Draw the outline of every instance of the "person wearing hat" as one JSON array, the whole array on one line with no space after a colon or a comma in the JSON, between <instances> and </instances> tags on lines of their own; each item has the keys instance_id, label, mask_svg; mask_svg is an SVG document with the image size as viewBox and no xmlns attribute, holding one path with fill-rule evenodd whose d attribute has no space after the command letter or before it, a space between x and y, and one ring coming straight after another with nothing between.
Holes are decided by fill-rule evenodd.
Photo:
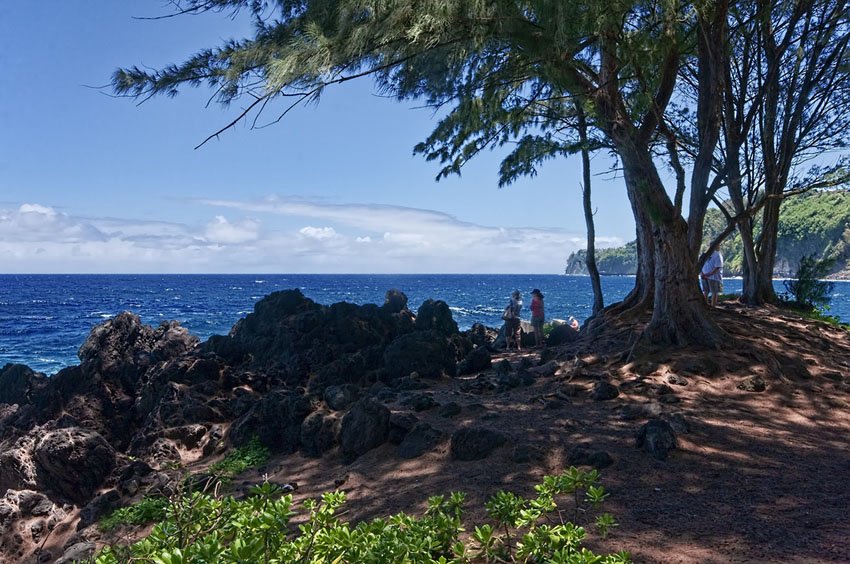
<instances>
[{"instance_id":1,"label":"person wearing hat","mask_svg":"<svg viewBox=\"0 0 850 564\"><path fill-rule=\"evenodd\" d=\"M505 330L506 348L510 350L512 343L517 350L521 350L520 323L520 313L522 305L521 293L517 290L513 290L510 301L508 305L505 309L502 317L505 322Z\"/></svg>"},{"instance_id":2,"label":"person wearing hat","mask_svg":"<svg viewBox=\"0 0 850 564\"><path fill-rule=\"evenodd\" d=\"M532 301L530 305L531 313L531 323L534 331L535 343L535 347L541 347L543 344L543 327L545 319L543 296L540 290L535 288L531 293L532 295Z\"/></svg>"}]
</instances>

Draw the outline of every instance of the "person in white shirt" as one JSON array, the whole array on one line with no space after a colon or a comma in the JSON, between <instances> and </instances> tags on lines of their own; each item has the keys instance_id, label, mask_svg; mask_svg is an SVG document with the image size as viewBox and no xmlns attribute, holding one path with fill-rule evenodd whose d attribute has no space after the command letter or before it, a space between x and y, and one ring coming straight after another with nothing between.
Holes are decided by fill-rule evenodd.
<instances>
[{"instance_id":1,"label":"person in white shirt","mask_svg":"<svg viewBox=\"0 0 850 564\"><path fill-rule=\"evenodd\" d=\"M701 271L702 287L705 298L709 302L709 295L711 305L716 307L719 295L722 291L722 281L723 259L722 255L719 250L715 250L704 264Z\"/></svg>"}]
</instances>

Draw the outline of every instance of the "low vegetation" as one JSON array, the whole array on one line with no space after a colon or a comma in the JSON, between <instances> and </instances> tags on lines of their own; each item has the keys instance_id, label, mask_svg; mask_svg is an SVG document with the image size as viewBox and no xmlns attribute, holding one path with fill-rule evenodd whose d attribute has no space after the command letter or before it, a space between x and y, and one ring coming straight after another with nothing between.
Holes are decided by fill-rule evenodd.
<instances>
[{"instance_id":1,"label":"low vegetation","mask_svg":"<svg viewBox=\"0 0 850 564\"><path fill-rule=\"evenodd\" d=\"M490 522L472 525L467 535L463 526L464 494L430 497L424 516L416 517L402 513L353 525L340 519L347 496L342 492L325 493L320 500L305 500L303 507L306 519L297 527L293 525L293 498L268 481L251 489L248 497L240 500L197 492L173 498L168 505L166 518L155 526L148 537L129 546L116 545L105 548L96 558L98 564L145 562L160 564L180 564L192 562L326 562L330 563L363 562L381 563L404 562L464 563L487 562L629 563L629 554L624 552L605 555L596 554L583 546L588 531L579 523L582 519L592 523L596 533L603 539L617 525L610 513L599 513L599 507L608 495L598 482L600 474L571 467L558 476L547 476L536 488L536 497L526 498L504 491L497 493L485 505Z\"/></svg>"},{"instance_id":2,"label":"low vegetation","mask_svg":"<svg viewBox=\"0 0 850 564\"><path fill-rule=\"evenodd\" d=\"M117 509L99 521L99 527L104 531L110 531L120 526L132 526L145 524L160 521L166 518L166 511L169 505L169 499L164 497L146 496L136 503L129 506Z\"/></svg>"},{"instance_id":3,"label":"low vegetation","mask_svg":"<svg viewBox=\"0 0 850 564\"><path fill-rule=\"evenodd\" d=\"M213 464L209 467L209 473L223 481L228 481L237 475L250 468L258 467L264 464L268 461L270 454L269 450L260 442L258 438L253 437L245 446L233 449L220 461Z\"/></svg>"}]
</instances>

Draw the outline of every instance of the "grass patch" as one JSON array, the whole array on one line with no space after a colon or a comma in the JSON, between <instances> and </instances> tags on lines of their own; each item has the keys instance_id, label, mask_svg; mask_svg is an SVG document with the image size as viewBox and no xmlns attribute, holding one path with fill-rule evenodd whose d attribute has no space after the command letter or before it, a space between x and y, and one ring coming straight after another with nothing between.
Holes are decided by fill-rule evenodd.
<instances>
[{"instance_id":1,"label":"grass patch","mask_svg":"<svg viewBox=\"0 0 850 564\"><path fill-rule=\"evenodd\" d=\"M101 530L106 531L112 530L120 526L133 525L141 525L164 520L166 517L169 500L163 497L151 497L145 496L138 502L129 506L117 509L99 521L99 526Z\"/></svg>"},{"instance_id":2,"label":"grass patch","mask_svg":"<svg viewBox=\"0 0 850 564\"><path fill-rule=\"evenodd\" d=\"M211 465L209 469L210 473L220 478L226 479L230 479L250 468L261 466L267 462L270 456L269 450L260 442L258 438L253 437L245 446L233 449L228 453L224 459Z\"/></svg>"}]
</instances>

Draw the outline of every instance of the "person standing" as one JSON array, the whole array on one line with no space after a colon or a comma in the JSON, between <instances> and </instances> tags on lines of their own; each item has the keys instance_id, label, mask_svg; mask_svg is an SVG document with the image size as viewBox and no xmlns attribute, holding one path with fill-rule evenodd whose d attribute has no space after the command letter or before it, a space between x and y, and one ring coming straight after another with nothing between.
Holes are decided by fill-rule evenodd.
<instances>
[{"instance_id":1,"label":"person standing","mask_svg":"<svg viewBox=\"0 0 850 564\"><path fill-rule=\"evenodd\" d=\"M512 343L517 350L521 350L520 321L520 314L522 306L521 294L518 290L514 290L511 295L511 298L508 305L505 309L502 317L505 322L505 329L506 349L510 350Z\"/></svg>"},{"instance_id":2,"label":"person standing","mask_svg":"<svg viewBox=\"0 0 850 564\"><path fill-rule=\"evenodd\" d=\"M719 295L722 291L722 281L723 259L722 255L719 250L715 250L704 264L701 271L702 285L704 296L708 303L710 297L710 304L716 308Z\"/></svg>"},{"instance_id":3,"label":"person standing","mask_svg":"<svg viewBox=\"0 0 850 564\"><path fill-rule=\"evenodd\" d=\"M532 295L532 301L530 305L531 313L531 323L533 328L535 340L535 346L539 347L543 345L543 329L545 318L543 295L540 290L535 288L531 293Z\"/></svg>"}]
</instances>

